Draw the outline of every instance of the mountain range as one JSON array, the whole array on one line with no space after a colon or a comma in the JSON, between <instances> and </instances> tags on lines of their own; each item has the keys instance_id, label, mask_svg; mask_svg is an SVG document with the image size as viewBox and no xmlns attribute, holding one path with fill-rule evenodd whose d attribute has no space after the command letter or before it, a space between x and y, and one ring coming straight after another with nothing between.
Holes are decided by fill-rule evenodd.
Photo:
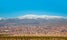
<instances>
[{"instance_id":1,"label":"mountain range","mask_svg":"<svg viewBox=\"0 0 67 40\"><path fill-rule=\"evenodd\" d=\"M0 33L5 33L12 34L43 34L50 35L48 34L55 35L62 35L60 34L64 35L62 36L67 35L67 17L58 16L54 16L40 15L23 15L25 16L21 16L16 18L0 18ZM21 33L19 33L19 32L20 32Z\"/></svg>"}]
</instances>

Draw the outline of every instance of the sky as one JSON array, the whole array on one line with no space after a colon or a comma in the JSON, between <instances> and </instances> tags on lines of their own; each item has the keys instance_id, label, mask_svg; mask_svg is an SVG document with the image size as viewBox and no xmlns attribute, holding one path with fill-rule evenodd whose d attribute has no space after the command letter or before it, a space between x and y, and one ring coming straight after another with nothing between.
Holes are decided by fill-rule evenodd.
<instances>
[{"instance_id":1,"label":"sky","mask_svg":"<svg viewBox=\"0 0 67 40\"><path fill-rule=\"evenodd\" d=\"M20 16L28 14L43 15L49 15L62 16L67 17L67 0L0 0L0 17L7 17L7 18Z\"/></svg>"}]
</instances>

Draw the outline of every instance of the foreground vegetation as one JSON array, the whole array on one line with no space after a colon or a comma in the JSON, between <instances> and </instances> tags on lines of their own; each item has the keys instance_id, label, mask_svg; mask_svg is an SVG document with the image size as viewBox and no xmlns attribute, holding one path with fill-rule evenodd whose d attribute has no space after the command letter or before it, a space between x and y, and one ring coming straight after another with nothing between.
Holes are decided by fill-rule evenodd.
<instances>
[{"instance_id":1,"label":"foreground vegetation","mask_svg":"<svg viewBox=\"0 0 67 40\"><path fill-rule=\"evenodd\" d=\"M67 40L67 37L59 37L47 36L0 36L0 40Z\"/></svg>"}]
</instances>

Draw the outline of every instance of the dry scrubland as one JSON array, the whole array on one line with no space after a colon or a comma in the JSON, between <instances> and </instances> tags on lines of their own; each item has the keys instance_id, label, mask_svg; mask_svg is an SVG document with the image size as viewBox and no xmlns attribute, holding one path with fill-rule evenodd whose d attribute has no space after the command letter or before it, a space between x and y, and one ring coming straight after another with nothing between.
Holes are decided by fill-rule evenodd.
<instances>
[{"instance_id":1,"label":"dry scrubland","mask_svg":"<svg viewBox=\"0 0 67 40\"><path fill-rule=\"evenodd\" d=\"M61 19L55 18L57 19L48 19L50 20L45 19L41 19L37 18L39 19L12 19L0 20L0 32L1 36L0 34L0 40L67 40L67 19L59 18Z\"/></svg>"},{"instance_id":2,"label":"dry scrubland","mask_svg":"<svg viewBox=\"0 0 67 40\"><path fill-rule=\"evenodd\" d=\"M3 34L0 35L0 40L67 40L67 37L66 37L62 36L64 37L60 36L11 36Z\"/></svg>"},{"instance_id":3,"label":"dry scrubland","mask_svg":"<svg viewBox=\"0 0 67 40\"><path fill-rule=\"evenodd\" d=\"M3 30L1 31L0 32L0 40L67 40L67 30L66 32L67 28L67 27L50 27L52 28L48 27L7 27L5 28L0 28L0 30ZM7 31L4 31L5 30ZM8 30L9 30L9 31L8 32Z\"/></svg>"},{"instance_id":4,"label":"dry scrubland","mask_svg":"<svg viewBox=\"0 0 67 40\"><path fill-rule=\"evenodd\" d=\"M42 36L15 36L13 37L0 37L0 40L67 40L67 37L52 37L46 36L48 37Z\"/></svg>"},{"instance_id":5,"label":"dry scrubland","mask_svg":"<svg viewBox=\"0 0 67 40\"><path fill-rule=\"evenodd\" d=\"M15 26L17 27L10 27L2 28L4 27L1 28L0 26L0 31L1 29L0 34L0 40L67 40L67 27L62 27L64 26L58 27L35 27L37 26L31 27L24 27L26 26L22 27L24 26L19 27Z\"/></svg>"},{"instance_id":6,"label":"dry scrubland","mask_svg":"<svg viewBox=\"0 0 67 40\"><path fill-rule=\"evenodd\" d=\"M22 36L26 34L28 34L32 35L31 34L43 36L67 36L67 26L63 27L65 26L54 27L56 26L49 27L51 26L46 27L48 26L37 26L39 27L33 26L30 27L26 26L14 26L12 27L0 27L0 34L6 34L15 35L19 36L17 35L22 35ZM28 36L29 36L30 35L28 35Z\"/></svg>"}]
</instances>

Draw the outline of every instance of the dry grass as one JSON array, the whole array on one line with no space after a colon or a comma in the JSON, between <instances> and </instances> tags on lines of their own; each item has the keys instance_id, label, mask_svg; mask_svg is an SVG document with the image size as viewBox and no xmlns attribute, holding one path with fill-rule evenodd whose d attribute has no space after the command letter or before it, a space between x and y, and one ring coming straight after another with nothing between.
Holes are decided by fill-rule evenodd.
<instances>
[{"instance_id":1,"label":"dry grass","mask_svg":"<svg viewBox=\"0 0 67 40\"><path fill-rule=\"evenodd\" d=\"M15 36L3 35L4 34L0 35L0 40L67 40L67 37L61 36Z\"/></svg>"}]
</instances>

